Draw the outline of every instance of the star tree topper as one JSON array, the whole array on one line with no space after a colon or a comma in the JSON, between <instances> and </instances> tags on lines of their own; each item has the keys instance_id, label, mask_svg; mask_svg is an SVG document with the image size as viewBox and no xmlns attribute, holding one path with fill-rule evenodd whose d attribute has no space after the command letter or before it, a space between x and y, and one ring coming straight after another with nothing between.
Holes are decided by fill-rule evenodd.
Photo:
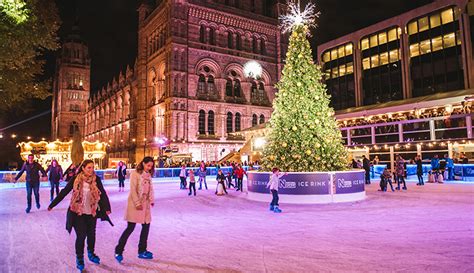
<instances>
[{"instance_id":1,"label":"star tree topper","mask_svg":"<svg viewBox=\"0 0 474 273\"><path fill-rule=\"evenodd\" d=\"M285 15L281 15L279 19L281 20L281 26L283 33L291 32L294 27L300 25L304 25L308 27L316 27L316 18L318 18L321 12L316 12L316 5L310 2L306 5L303 11L301 11L299 0L298 3L292 2L288 2L288 13Z\"/></svg>"}]
</instances>

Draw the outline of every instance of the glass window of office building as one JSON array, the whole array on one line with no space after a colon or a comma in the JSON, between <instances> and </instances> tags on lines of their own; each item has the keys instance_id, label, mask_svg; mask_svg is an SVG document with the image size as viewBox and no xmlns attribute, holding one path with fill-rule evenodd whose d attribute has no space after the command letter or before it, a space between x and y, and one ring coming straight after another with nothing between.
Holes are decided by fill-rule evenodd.
<instances>
[{"instance_id":1,"label":"glass window of office building","mask_svg":"<svg viewBox=\"0 0 474 273\"><path fill-rule=\"evenodd\" d=\"M375 33L361 39L360 46L362 53L362 78L363 104L368 105L395 100L403 99L402 81L401 74L400 47L401 28L397 27L393 27L380 32Z\"/></svg>"},{"instance_id":2,"label":"glass window of office building","mask_svg":"<svg viewBox=\"0 0 474 273\"><path fill-rule=\"evenodd\" d=\"M325 73L325 81L328 91L331 96L331 106L338 110L353 107L355 106L355 89L354 76L353 59L354 61L353 52L353 43L347 43L323 52L322 58L323 62L323 70Z\"/></svg>"},{"instance_id":3,"label":"glass window of office building","mask_svg":"<svg viewBox=\"0 0 474 273\"><path fill-rule=\"evenodd\" d=\"M409 22L408 26L410 61L411 82L413 97L417 97L442 92L464 89L464 79L463 68L461 60L461 42L457 8L449 7L415 19Z\"/></svg>"}]
</instances>

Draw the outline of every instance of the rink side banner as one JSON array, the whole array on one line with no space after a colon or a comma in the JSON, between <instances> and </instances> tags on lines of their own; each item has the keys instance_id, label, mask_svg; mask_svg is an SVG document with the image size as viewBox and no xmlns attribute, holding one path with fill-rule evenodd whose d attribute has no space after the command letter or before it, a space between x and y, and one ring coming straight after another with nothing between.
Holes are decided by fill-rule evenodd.
<instances>
[{"instance_id":1,"label":"rink side banner","mask_svg":"<svg viewBox=\"0 0 474 273\"><path fill-rule=\"evenodd\" d=\"M335 173L334 180L335 194L341 194L352 193L363 192L365 189L365 175L363 171L358 171L356 172L347 172Z\"/></svg>"},{"instance_id":2,"label":"rink side banner","mask_svg":"<svg viewBox=\"0 0 474 273\"><path fill-rule=\"evenodd\" d=\"M290 173L280 178L279 185L279 194L298 195L319 195L330 194L330 175L327 173ZM248 172L248 192L264 193L268 193L271 191L266 186L270 177L270 173L264 173Z\"/></svg>"}]
</instances>

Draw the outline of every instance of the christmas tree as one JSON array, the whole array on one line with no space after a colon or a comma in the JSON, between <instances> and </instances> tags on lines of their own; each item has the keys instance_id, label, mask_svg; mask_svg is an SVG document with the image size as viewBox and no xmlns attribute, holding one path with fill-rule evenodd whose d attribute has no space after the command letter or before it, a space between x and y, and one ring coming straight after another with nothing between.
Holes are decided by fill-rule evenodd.
<instances>
[{"instance_id":1,"label":"christmas tree","mask_svg":"<svg viewBox=\"0 0 474 273\"><path fill-rule=\"evenodd\" d=\"M336 122L333 109L329 106L330 97L322 80L322 73L320 68L313 63L311 47L308 40L309 28L314 25L314 19L318 16L314 12L314 5L309 4L302 13L297 4L289 4L290 13L282 18L284 30L291 31L288 50L286 56L286 63L283 70L281 79L277 84L278 92L273 103L274 110L269 123L270 132L267 138L267 142L263 155L263 169L268 171L275 167L285 171L301 171L305 172L318 171L337 171L347 169L348 165L347 153L342 143L341 134Z\"/></svg>"}]
</instances>

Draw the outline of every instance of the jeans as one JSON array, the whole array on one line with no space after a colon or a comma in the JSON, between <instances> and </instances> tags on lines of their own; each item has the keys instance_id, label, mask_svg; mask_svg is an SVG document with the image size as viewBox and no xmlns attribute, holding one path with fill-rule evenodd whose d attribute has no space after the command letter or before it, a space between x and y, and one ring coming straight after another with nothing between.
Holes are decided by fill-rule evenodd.
<instances>
[{"instance_id":1,"label":"jeans","mask_svg":"<svg viewBox=\"0 0 474 273\"><path fill-rule=\"evenodd\" d=\"M230 188L231 186L235 188L237 187L232 183L232 179L233 178L229 177L227 179L227 184L228 184L227 188Z\"/></svg>"},{"instance_id":2,"label":"jeans","mask_svg":"<svg viewBox=\"0 0 474 273\"><path fill-rule=\"evenodd\" d=\"M180 189L186 189L186 177L181 177L180 175Z\"/></svg>"},{"instance_id":3,"label":"jeans","mask_svg":"<svg viewBox=\"0 0 474 273\"><path fill-rule=\"evenodd\" d=\"M206 190L208 189L206 179L206 177L204 176L201 177L200 175L199 180L199 185L200 183L199 190L203 189L202 188L202 182L204 181L205 186Z\"/></svg>"},{"instance_id":4,"label":"jeans","mask_svg":"<svg viewBox=\"0 0 474 273\"><path fill-rule=\"evenodd\" d=\"M279 200L278 191L276 190L271 190L272 196L272 200L270 205L274 207L277 206L279 206Z\"/></svg>"},{"instance_id":5,"label":"jeans","mask_svg":"<svg viewBox=\"0 0 474 273\"><path fill-rule=\"evenodd\" d=\"M424 185L423 177L423 173L421 172L417 172L417 175L419 183L417 184L421 185Z\"/></svg>"},{"instance_id":6,"label":"jeans","mask_svg":"<svg viewBox=\"0 0 474 273\"><path fill-rule=\"evenodd\" d=\"M90 215L82 214L84 215L77 215L74 223L73 227L76 233L76 239L75 246L76 256L79 258L83 258L84 254L84 242L87 237L87 248L89 252L94 252L95 248L96 230L96 226L97 218Z\"/></svg>"},{"instance_id":7,"label":"jeans","mask_svg":"<svg viewBox=\"0 0 474 273\"><path fill-rule=\"evenodd\" d=\"M189 195L193 194L192 193L192 190L194 190L194 195L196 195L196 183L190 183L189 186Z\"/></svg>"},{"instance_id":8,"label":"jeans","mask_svg":"<svg viewBox=\"0 0 474 273\"><path fill-rule=\"evenodd\" d=\"M366 169L365 172L365 184L369 184L371 183L370 180L370 169Z\"/></svg>"},{"instance_id":9,"label":"jeans","mask_svg":"<svg viewBox=\"0 0 474 273\"><path fill-rule=\"evenodd\" d=\"M124 183L125 179L121 178L120 180L120 178L118 179L119 183L119 188L122 187L124 187Z\"/></svg>"},{"instance_id":10,"label":"jeans","mask_svg":"<svg viewBox=\"0 0 474 273\"><path fill-rule=\"evenodd\" d=\"M52 201L54 198L54 190L56 190L56 196L58 196L59 192L59 181L55 182L54 181L50 181L50 200Z\"/></svg>"},{"instance_id":11,"label":"jeans","mask_svg":"<svg viewBox=\"0 0 474 273\"><path fill-rule=\"evenodd\" d=\"M133 232L136 225L136 223L128 222L127 228L124 231L121 236L119 240L119 242L115 249L115 253L121 255L122 255L126 244L129 237L132 233ZM138 248L138 253L141 253L147 251L147 242L150 226L149 222L148 224L142 224L142 226Z\"/></svg>"},{"instance_id":12,"label":"jeans","mask_svg":"<svg viewBox=\"0 0 474 273\"><path fill-rule=\"evenodd\" d=\"M32 192L34 192L34 194L37 206L40 206L40 202L39 187L40 186L39 182L33 185L28 182L26 182L27 198L27 208L30 209L31 209L32 197Z\"/></svg>"},{"instance_id":13,"label":"jeans","mask_svg":"<svg viewBox=\"0 0 474 273\"><path fill-rule=\"evenodd\" d=\"M400 183L404 182L403 183L403 189L407 189L405 180L403 176L402 175L398 175L396 176L397 182L397 189L400 189Z\"/></svg>"},{"instance_id":14,"label":"jeans","mask_svg":"<svg viewBox=\"0 0 474 273\"><path fill-rule=\"evenodd\" d=\"M239 178L237 179L237 183L236 187L237 185L237 190L243 191L242 190L243 178Z\"/></svg>"}]
</instances>

